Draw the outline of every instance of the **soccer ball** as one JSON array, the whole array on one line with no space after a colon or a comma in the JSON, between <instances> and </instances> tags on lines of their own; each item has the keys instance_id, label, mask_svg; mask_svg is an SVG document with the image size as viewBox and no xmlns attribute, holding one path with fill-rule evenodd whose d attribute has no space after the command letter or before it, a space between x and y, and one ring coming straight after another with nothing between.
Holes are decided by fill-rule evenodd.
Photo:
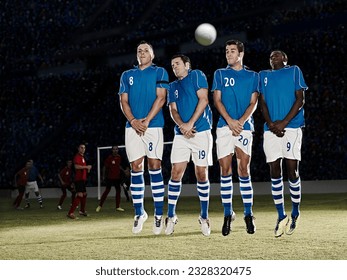
<instances>
[{"instance_id":1,"label":"soccer ball","mask_svg":"<svg viewBox=\"0 0 347 280\"><path fill-rule=\"evenodd\" d=\"M208 46L212 44L213 44L216 39L217 35L217 32L215 28L212 24L208 23L203 23L198 26L195 31L195 38L198 43L204 46Z\"/></svg>"}]
</instances>

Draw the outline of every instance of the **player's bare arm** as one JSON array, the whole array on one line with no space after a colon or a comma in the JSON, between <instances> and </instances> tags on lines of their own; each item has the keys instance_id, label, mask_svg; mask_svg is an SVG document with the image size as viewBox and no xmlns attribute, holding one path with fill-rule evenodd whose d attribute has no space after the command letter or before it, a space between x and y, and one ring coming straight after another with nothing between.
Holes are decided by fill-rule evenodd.
<instances>
[{"instance_id":1,"label":"player's bare arm","mask_svg":"<svg viewBox=\"0 0 347 280\"><path fill-rule=\"evenodd\" d=\"M295 91L296 99L296 100L291 108L291 109L284 119L282 120L278 120L274 122L274 129L277 131L283 131L281 132L285 133L285 128L288 124L297 114L302 108L304 105L304 90L302 89Z\"/></svg>"},{"instance_id":2,"label":"player's bare arm","mask_svg":"<svg viewBox=\"0 0 347 280\"><path fill-rule=\"evenodd\" d=\"M171 117L176 124L180 129L181 133L186 137L189 138L193 136L195 136L183 132L181 128L180 128L184 123L180 116L178 112L176 103L174 102L173 102L169 104L169 108Z\"/></svg>"},{"instance_id":3,"label":"player's bare arm","mask_svg":"<svg viewBox=\"0 0 347 280\"><path fill-rule=\"evenodd\" d=\"M240 122L239 120L236 120L231 117L227 112L223 103L222 104L221 95L221 91L219 90L215 90L213 96L214 104L217 110L227 123L229 127L229 128L232 132L232 134L236 136L240 134L242 132L243 126Z\"/></svg>"},{"instance_id":4,"label":"player's bare arm","mask_svg":"<svg viewBox=\"0 0 347 280\"><path fill-rule=\"evenodd\" d=\"M254 92L251 97L250 103L246 110L245 111L243 115L239 120L239 122L243 125L250 117L253 114L257 107L259 94L258 92Z\"/></svg>"},{"instance_id":5,"label":"player's bare arm","mask_svg":"<svg viewBox=\"0 0 347 280\"><path fill-rule=\"evenodd\" d=\"M146 118L144 118L141 122L142 124L145 128L144 133L146 129L147 129L150 122L158 113L165 103L167 91L165 88L157 88L156 91L157 98L156 99L154 102L152 107Z\"/></svg>"},{"instance_id":6,"label":"player's bare arm","mask_svg":"<svg viewBox=\"0 0 347 280\"><path fill-rule=\"evenodd\" d=\"M274 122L271 120L266 102L263 95L261 93L259 99L260 104L260 108L265 121L266 122L268 126L270 131L275 134L279 137L283 137L284 133L281 132L283 131L277 131L274 126Z\"/></svg>"},{"instance_id":7,"label":"player's bare arm","mask_svg":"<svg viewBox=\"0 0 347 280\"><path fill-rule=\"evenodd\" d=\"M132 127L134 128L137 133L137 134L142 135L145 131L147 128L146 126L142 124L143 119L136 119L132 113L129 103L128 98L128 94L126 93L124 93L120 95L120 103L121 109L124 115L127 119Z\"/></svg>"}]
</instances>

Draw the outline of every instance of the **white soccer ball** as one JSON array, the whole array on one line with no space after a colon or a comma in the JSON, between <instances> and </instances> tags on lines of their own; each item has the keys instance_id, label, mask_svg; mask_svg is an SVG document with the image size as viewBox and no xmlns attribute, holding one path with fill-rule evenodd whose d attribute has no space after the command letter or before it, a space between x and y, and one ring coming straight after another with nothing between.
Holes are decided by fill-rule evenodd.
<instances>
[{"instance_id":1,"label":"white soccer ball","mask_svg":"<svg viewBox=\"0 0 347 280\"><path fill-rule=\"evenodd\" d=\"M212 44L213 44L216 39L217 35L217 32L215 28L212 24L208 23L203 23L198 26L195 31L195 38L198 43L204 46L208 46Z\"/></svg>"}]
</instances>

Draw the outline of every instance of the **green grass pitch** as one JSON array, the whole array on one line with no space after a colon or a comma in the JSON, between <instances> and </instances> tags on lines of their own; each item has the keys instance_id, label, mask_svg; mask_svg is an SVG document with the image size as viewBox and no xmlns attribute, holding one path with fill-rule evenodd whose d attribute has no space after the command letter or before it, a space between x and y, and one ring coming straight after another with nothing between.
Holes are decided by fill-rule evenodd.
<instances>
[{"instance_id":1,"label":"green grass pitch","mask_svg":"<svg viewBox=\"0 0 347 280\"><path fill-rule=\"evenodd\" d=\"M347 194L303 194L300 223L296 232L291 236L285 235L279 238L274 238L273 231L277 217L271 195L255 196L253 208L257 230L253 236L246 233L243 218L243 208L240 196L234 196L233 200L236 217L231 235L224 237L221 233L223 218L223 209L219 197L211 197L209 215L211 222L211 234L208 238L202 235L198 224L199 202L197 197L181 197L178 203L177 212L179 221L172 236L167 236L163 233L158 236L152 235L153 213L152 199L146 199L145 206L149 218L144 225L143 231L138 235L131 234L134 213L131 202L121 201L125 212L115 212L114 199L109 197L100 213L96 213L97 198L88 198L87 203L88 217L81 217L77 220L70 220L66 216L70 200L67 196L62 212L56 209L57 199L44 199L44 209L39 209L36 199L31 198L31 208L21 211L12 209L10 199L0 199L0 259L9 260L148 260L156 259L165 260L291 260L347 260ZM288 215L291 209L290 196L285 196L286 210Z\"/></svg>"}]
</instances>

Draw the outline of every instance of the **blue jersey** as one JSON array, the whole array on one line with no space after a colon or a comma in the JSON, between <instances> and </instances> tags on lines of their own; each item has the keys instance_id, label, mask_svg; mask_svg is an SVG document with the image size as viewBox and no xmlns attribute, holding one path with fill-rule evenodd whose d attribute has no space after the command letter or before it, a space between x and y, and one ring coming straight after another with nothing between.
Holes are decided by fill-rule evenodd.
<instances>
[{"instance_id":1,"label":"blue jersey","mask_svg":"<svg viewBox=\"0 0 347 280\"><path fill-rule=\"evenodd\" d=\"M169 84L168 100L168 104L175 102L177 107L178 112L183 122L188 122L193 115L197 106L199 99L197 93L198 89L204 88L208 89L208 83L205 75L202 71L198 70L189 70L187 76L181 80L177 80ZM194 125L197 132L208 130L212 128L212 112L209 105L207 105L204 111L197 120ZM182 134L179 129L177 125L175 127L175 134Z\"/></svg>"},{"instance_id":2,"label":"blue jersey","mask_svg":"<svg viewBox=\"0 0 347 280\"><path fill-rule=\"evenodd\" d=\"M28 182L31 182L36 181L39 175L39 172L35 166L34 166L30 167L30 168L28 172Z\"/></svg>"},{"instance_id":3,"label":"blue jersey","mask_svg":"<svg viewBox=\"0 0 347 280\"><path fill-rule=\"evenodd\" d=\"M265 100L269 113L269 115L272 121L282 120L286 117L296 100L296 91L301 89L306 90L308 88L304 80L303 75L299 67L294 65L295 66L286 66L278 70L266 70L259 72L260 80L259 89ZM298 128L304 126L304 109L302 108L293 119L287 125L288 128ZM264 130L269 130L266 122L264 125Z\"/></svg>"},{"instance_id":4,"label":"blue jersey","mask_svg":"<svg viewBox=\"0 0 347 280\"><path fill-rule=\"evenodd\" d=\"M136 119L141 119L146 117L150 111L157 97L156 90L158 88L164 88L168 89L168 73L164 68L152 65L142 70L137 65L132 69L123 72L120 81L119 95L126 93L128 94L128 100L132 113ZM164 127L164 118L162 108L149 124L149 127ZM130 127L129 121L125 126Z\"/></svg>"},{"instance_id":5,"label":"blue jersey","mask_svg":"<svg viewBox=\"0 0 347 280\"><path fill-rule=\"evenodd\" d=\"M258 88L259 78L258 73L248 70L244 68L238 71L233 69L229 66L225 68L216 70L214 76L212 90L217 90L221 91L221 100L227 112L231 118L237 120L241 118L244 114L247 108L249 107L252 95L254 92L258 92ZM253 116L249 116L251 117L244 123L244 130L254 131L254 125ZM228 125L225 120L221 115L218 121L217 127L222 127Z\"/></svg>"}]
</instances>

